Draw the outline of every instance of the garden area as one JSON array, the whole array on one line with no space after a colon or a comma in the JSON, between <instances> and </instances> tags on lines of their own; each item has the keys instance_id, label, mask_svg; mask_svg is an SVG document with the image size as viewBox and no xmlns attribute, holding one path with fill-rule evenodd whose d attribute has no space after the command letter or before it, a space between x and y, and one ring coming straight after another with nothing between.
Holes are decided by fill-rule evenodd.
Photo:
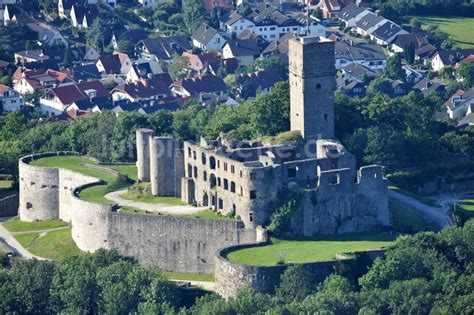
<instances>
[{"instance_id":1,"label":"garden area","mask_svg":"<svg viewBox=\"0 0 474 315\"><path fill-rule=\"evenodd\" d=\"M106 184L92 186L85 189L80 192L80 198L89 201L101 203L111 203L104 196L108 193L129 187L133 184L132 180L136 180L137 172L135 165L101 165L87 158L79 156L52 156L50 157L46 157L30 162L31 165L45 167L57 167L67 169L103 180ZM121 178L112 173L98 170L93 166L98 166L117 171L125 177Z\"/></svg>"},{"instance_id":2,"label":"garden area","mask_svg":"<svg viewBox=\"0 0 474 315\"><path fill-rule=\"evenodd\" d=\"M268 245L251 247L233 251L227 254L226 258L233 262L244 264L259 266L270 266L285 263L303 263L332 260L336 259L336 254L352 253L387 248L394 244L396 235L391 235L387 233L353 233L330 236L322 236L314 238L299 238L295 239L271 238Z\"/></svg>"},{"instance_id":3,"label":"garden area","mask_svg":"<svg viewBox=\"0 0 474 315\"><path fill-rule=\"evenodd\" d=\"M428 29L429 25L433 25L438 26L441 31L451 36L457 46L462 49L474 48L474 37L472 31L474 28L474 18L461 17L421 16L416 16L414 17L422 23L422 29Z\"/></svg>"}]
</instances>

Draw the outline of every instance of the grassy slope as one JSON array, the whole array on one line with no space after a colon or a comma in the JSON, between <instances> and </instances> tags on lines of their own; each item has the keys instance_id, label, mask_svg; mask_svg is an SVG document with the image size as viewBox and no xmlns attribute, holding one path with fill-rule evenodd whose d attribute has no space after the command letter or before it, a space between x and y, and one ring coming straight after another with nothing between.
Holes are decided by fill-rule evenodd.
<instances>
[{"instance_id":1,"label":"grassy slope","mask_svg":"<svg viewBox=\"0 0 474 315\"><path fill-rule=\"evenodd\" d=\"M42 158L31 162L30 164L37 166L50 167L59 167L75 171L86 175L96 177L108 183L105 185L96 185L85 189L80 192L80 197L85 200L102 203L111 203L102 196L110 192L128 187L131 184L124 181L118 180L116 176L109 173L82 167L81 167L80 163L92 164L96 164L96 163L86 158L78 156L53 156L51 157ZM104 167L114 169L127 176L131 175L135 172L136 175L136 167L133 165L123 165L115 166L101 165Z\"/></svg>"},{"instance_id":2,"label":"grassy slope","mask_svg":"<svg viewBox=\"0 0 474 315\"><path fill-rule=\"evenodd\" d=\"M460 208L465 211L470 212L471 215L474 215L474 195L472 196L467 197L469 198L464 199L458 204L459 208Z\"/></svg>"},{"instance_id":3,"label":"grassy slope","mask_svg":"<svg viewBox=\"0 0 474 315\"><path fill-rule=\"evenodd\" d=\"M424 218L410 207L404 204L400 204L394 201L395 200L390 200L389 207L393 217L393 227L395 230L404 231L411 230L413 231L438 230L440 229L434 223L426 221Z\"/></svg>"},{"instance_id":4,"label":"grassy slope","mask_svg":"<svg viewBox=\"0 0 474 315\"><path fill-rule=\"evenodd\" d=\"M457 46L461 48L474 48L474 38L473 34L474 26L474 18L458 17L451 17L429 16L415 16L422 23L424 28L425 28L430 24L439 26L440 30L452 36L455 41Z\"/></svg>"},{"instance_id":5,"label":"grassy slope","mask_svg":"<svg viewBox=\"0 0 474 315\"><path fill-rule=\"evenodd\" d=\"M232 252L227 255L227 258L235 262L254 265L276 265L281 259L286 262L301 263L335 259L337 253L345 253L378 249L389 246L393 244L394 237L387 234L363 233L357 234L346 234L329 237L322 237L311 239L282 239L272 238L270 245L248 248Z\"/></svg>"},{"instance_id":6,"label":"grassy slope","mask_svg":"<svg viewBox=\"0 0 474 315\"><path fill-rule=\"evenodd\" d=\"M81 253L74 242L71 235L71 228L43 233L29 233L16 235L15 237L23 246L33 254L38 256L55 260L61 260L67 257L78 255Z\"/></svg>"},{"instance_id":7,"label":"grassy slope","mask_svg":"<svg viewBox=\"0 0 474 315\"><path fill-rule=\"evenodd\" d=\"M32 222L24 222L15 217L10 219L2 224L7 229L12 232L29 231L39 230L43 230L61 227L69 225L67 223L59 220L48 220Z\"/></svg>"}]
</instances>

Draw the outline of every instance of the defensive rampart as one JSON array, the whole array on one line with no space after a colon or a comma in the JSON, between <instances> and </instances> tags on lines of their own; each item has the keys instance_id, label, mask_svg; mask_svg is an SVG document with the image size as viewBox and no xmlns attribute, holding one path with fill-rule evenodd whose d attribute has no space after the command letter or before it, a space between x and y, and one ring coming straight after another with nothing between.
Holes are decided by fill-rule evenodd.
<instances>
[{"instance_id":1,"label":"defensive rampart","mask_svg":"<svg viewBox=\"0 0 474 315\"><path fill-rule=\"evenodd\" d=\"M255 244L250 244L231 246L217 251L215 257L215 268L216 292L225 298L233 297L240 290L246 288L250 288L256 291L264 293L273 293L276 287L280 282L281 275L290 265L290 264L270 266L254 266L236 263L229 261L226 257L227 254L233 251L250 247L266 245L264 243L259 243ZM328 261L312 262L302 264L313 272L314 276L318 279L322 280L334 272L334 268L339 260L332 260ZM370 259L374 260L378 257L383 256L385 250L374 250L365 252Z\"/></svg>"},{"instance_id":2,"label":"defensive rampart","mask_svg":"<svg viewBox=\"0 0 474 315\"><path fill-rule=\"evenodd\" d=\"M166 271L202 273L212 273L214 269L214 254L219 247L256 242L258 232L254 229L245 229L242 221L208 220L167 216L132 215L118 212L116 206L109 204L102 204L83 200L78 197L81 190L102 183L99 179L61 168L39 167L27 164L33 160L49 156L75 154L68 152L59 152L27 156L19 160L20 176L20 219L24 221L59 219L71 223L73 240L81 250L91 252L101 248L116 248L122 255L135 257L140 263L156 265Z\"/></svg>"}]
</instances>

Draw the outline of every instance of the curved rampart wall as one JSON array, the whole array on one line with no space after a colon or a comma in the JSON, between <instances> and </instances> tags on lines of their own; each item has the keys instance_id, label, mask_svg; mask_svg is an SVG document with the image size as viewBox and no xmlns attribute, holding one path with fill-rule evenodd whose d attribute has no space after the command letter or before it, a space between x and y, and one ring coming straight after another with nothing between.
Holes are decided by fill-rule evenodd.
<instances>
[{"instance_id":1,"label":"curved rampart wall","mask_svg":"<svg viewBox=\"0 0 474 315\"><path fill-rule=\"evenodd\" d=\"M156 265L165 271L189 272L194 273L213 273L214 267L214 254L220 247L234 245L242 243L252 243L256 241L256 234L255 230L244 229L242 221L209 220L168 216L140 215L133 215L122 213L109 213L109 247L117 248L120 254L137 258L140 263Z\"/></svg>"},{"instance_id":2,"label":"curved rampart wall","mask_svg":"<svg viewBox=\"0 0 474 315\"><path fill-rule=\"evenodd\" d=\"M50 219L59 219L59 168L37 167L27 164L32 160L49 155L34 155L25 157L19 160L19 190L20 194L19 211L21 221L30 221Z\"/></svg>"},{"instance_id":3,"label":"curved rampart wall","mask_svg":"<svg viewBox=\"0 0 474 315\"><path fill-rule=\"evenodd\" d=\"M70 212L70 220L72 228L72 237L77 246L82 250L92 252L100 248L109 248L109 237L108 233L109 215L113 209L113 205L109 204L102 204L83 200L77 197L79 191L100 182L96 180L95 182L86 184L78 187L75 189L71 197Z\"/></svg>"},{"instance_id":4,"label":"curved rampart wall","mask_svg":"<svg viewBox=\"0 0 474 315\"><path fill-rule=\"evenodd\" d=\"M260 243L256 244L248 244L232 246L217 251L215 257L215 270L216 292L225 298L235 296L239 290L246 288L250 288L258 292L267 293L273 293L276 287L280 282L280 278L283 273L290 265L260 266L254 266L241 264L232 262L227 259L226 255L232 251L245 248L265 245L265 243ZM321 280L328 276L334 272L334 268L338 261L333 259L332 261L326 261L306 263L302 264L313 272L316 278ZM383 256L385 250L376 250L366 252L369 258L374 260L378 257Z\"/></svg>"}]
</instances>

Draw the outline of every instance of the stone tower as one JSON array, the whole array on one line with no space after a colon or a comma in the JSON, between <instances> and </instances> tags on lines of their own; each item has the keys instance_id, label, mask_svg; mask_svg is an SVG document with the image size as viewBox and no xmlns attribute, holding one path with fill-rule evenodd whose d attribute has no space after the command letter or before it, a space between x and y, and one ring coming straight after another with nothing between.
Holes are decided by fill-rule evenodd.
<instances>
[{"instance_id":1,"label":"stone tower","mask_svg":"<svg viewBox=\"0 0 474 315\"><path fill-rule=\"evenodd\" d=\"M137 161L137 165L138 177L139 181L150 181L150 137L154 136L154 131L150 129L137 129L136 132Z\"/></svg>"},{"instance_id":2,"label":"stone tower","mask_svg":"<svg viewBox=\"0 0 474 315\"><path fill-rule=\"evenodd\" d=\"M305 140L326 139L334 139L334 92L336 87L335 76L335 43L323 37L303 37L298 39L293 39L289 41L289 72L291 115L291 130L295 130L300 131Z\"/></svg>"}]
</instances>

